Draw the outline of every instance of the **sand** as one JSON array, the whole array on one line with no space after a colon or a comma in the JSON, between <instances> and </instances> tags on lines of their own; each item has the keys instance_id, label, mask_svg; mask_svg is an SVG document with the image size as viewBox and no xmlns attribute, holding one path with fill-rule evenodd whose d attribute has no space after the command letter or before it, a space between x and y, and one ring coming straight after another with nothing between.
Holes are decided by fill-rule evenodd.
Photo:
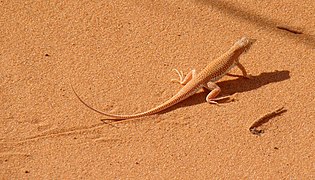
<instances>
[{"instance_id":1,"label":"sand","mask_svg":"<svg viewBox=\"0 0 315 180\"><path fill-rule=\"evenodd\" d=\"M28 1L0 1L0 129L0 179L200 179L315 179L315 173L315 95L314 91L315 83L315 0L261 1L226 1L204 0L164 1ZM71 88L71 83L83 100L97 109L114 113L131 113L144 111L157 105L174 95L182 86L169 81L177 76L171 69L177 68L187 73L192 67L199 71L211 61L226 51L243 35L258 40L240 60L254 78L249 80L236 77L225 77L217 83L222 89L221 95L233 95L234 101L223 102L218 106L205 103L206 92L201 92L165 111L156 115L108 124L101 121L105 117L86 108L75 96ZM284 111L258 124L253 134L249 129L259 118L282 107ZM231 73L242 74L238 69L233 69Z\"/></svg>"}]
</instances>

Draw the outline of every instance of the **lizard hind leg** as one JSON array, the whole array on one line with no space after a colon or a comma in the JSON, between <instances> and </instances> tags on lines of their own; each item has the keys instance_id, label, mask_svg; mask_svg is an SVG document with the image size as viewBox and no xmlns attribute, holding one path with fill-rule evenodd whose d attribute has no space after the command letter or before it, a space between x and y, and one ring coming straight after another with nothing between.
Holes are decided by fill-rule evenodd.
<instances>
[{"instance_id":1,"label":"lizard hind leg","mask_svg":"<svg viewBox=\"0 0 315 180\"><path fill-rule=\"evenodd\" d=\"M176 82L182 85L184 85L188 83L189 81L195 77L196 77L196 71L197 70L193 69L184 77L184 76L183 72L176 69L172 69L178 74L179 78L179 80L177 79L171 79L172 82Z\"/></svg>"},{"instance_id":2,"label":"lizard hind leg","mask_svg":"<svg viewBox=\"0 0 315 180\"><path fill-rule=\"evenodd\" d=\"M211 104L218 104L218 102L217 101L230 98L230 96L217 97L220 93L221 92L221 88L216 84L215 83L210 81L209 83L208 81L208 83L204 85L204 89L205 88L211 91L207 96L206 99L207 102Z\"/></svg>"}]
</instances>

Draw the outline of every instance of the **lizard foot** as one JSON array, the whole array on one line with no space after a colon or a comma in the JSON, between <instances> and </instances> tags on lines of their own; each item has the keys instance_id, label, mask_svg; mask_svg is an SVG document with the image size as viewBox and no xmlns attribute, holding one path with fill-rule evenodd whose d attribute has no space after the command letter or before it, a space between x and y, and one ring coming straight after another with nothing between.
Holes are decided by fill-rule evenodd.
<instances>
[{"instance_id":1,"label":"lizard foot","mask_svg":"<svg viewBox=\"0 0 315 180\"><path fill-rule=\"evenodd\" d=\"M173 82L176 82L182 85L185 85L195 77L196 77L196 71L197 70L193 69L185 76L184 76L183 72L176 69L172 69L178 74L179 78L179 80L175 79L170 80Z\"/></svg>"},{"instance_id":2,"label":"lizard foot","mask_svg":"<svg viewBox=\"0 0 315 180\"><path fill-rule=\"evenodd\" d=\"M211 99L207 100L208 103L213 104L219 105L221 104L217 101L224 101L224 103L232 102L236 100L234 97L234 95L227 95L229 96L225 96Z\"/></svg>"},{"instance_id":3,"label":"lizard foot","mask_svg":"<svg viewBox=\"0 0 315 180\"><path fill-rule=\"evenodd\" d=\"M178 74L179 78L179 80L177 79L171 79L171 82L175 82L181 84L182 84L184 77L183 71L180 71L176 69L173 69L173 71L174 71Z\"/></svg>"},{"instance_id":4,"label":"lizard foot","mask_svg":"<svg viewBox=\"0 0 315 180\"><path fill-rule=\"evenodd\" d=\"M243 76L247 79L255 79L253 78L255 77L250 74L245 75L247 76Z\"/></svg>"}]
</instances>

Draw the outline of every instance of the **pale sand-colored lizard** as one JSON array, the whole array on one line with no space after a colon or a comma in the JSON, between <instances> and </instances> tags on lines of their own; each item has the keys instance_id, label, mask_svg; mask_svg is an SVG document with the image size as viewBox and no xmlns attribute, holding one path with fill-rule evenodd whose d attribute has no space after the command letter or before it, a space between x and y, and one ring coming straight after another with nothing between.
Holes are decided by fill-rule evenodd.
<instances>
[{"instance_id":1,"label":"pale sand-colored lizard","mask_svg":"<svg viewBox=\"0 0 315 180\"><path fill-rule=\"evenodd\" d=\"M197 75L195 68L184 77L183 72L176 69L174 69L179 76L179 80L173 79L170 81L180 83L183 87L179 92L169 99L163 103L147 111L135 114L127 115L118 115L100 111L90 106L81 99L77 93L73 90L78 99L86 106L92 110L109 117L115 118L111 120L119 120L132 118L136 118L140 117L154 114L166 109L184 100L193 95L198 91L203 88L207 89L212 91L206 96L206 102L217 104L216 101L227 97L229 96L224 97L216 98L219 94L221 90L219 86L214 83L225 75L232 75L228 73L235 65L241 70L244 77L249 78L251 77L246 71L244 67L240 64L239 59L240 55L247 51L256 40L244 37L239 40L225 53L218 58L212 61Z\"/></svg>"}]
</instances>

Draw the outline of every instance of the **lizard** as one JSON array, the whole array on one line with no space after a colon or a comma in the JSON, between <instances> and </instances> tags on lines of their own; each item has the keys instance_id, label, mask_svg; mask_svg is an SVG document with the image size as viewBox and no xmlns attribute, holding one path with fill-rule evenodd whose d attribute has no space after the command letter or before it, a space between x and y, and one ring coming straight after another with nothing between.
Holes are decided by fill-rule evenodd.
<instances>
[{"instance_id":1,"label":"lizard","mask_svg":"<svg viewBox=\"0 0 315 180\"><path fill-rule=\"evenodd\" d=\"M82 100L79 96L75 91L73 87L71 86L74 93L79 100L86 106L90 109L96 112L111 118L110 120L121 120L141 117L155 114L168 108L184 100L198 92L199 90L204 88L210 90L209 94L206 97L206 101L211 104L219 104L216 101L227 98L230 96L217 97L221 91L220 87L215 83L217 81L227 74L233 76L229 72L232 68L236 66L242 71L243 77L248 78L252 78L252 76L246 72L246 70L243 65L239 61L239 57L249 49L256 40L257 39L246 38L248 37L243 37L235 43L231 48L222 55L209 63L201 72L197 74L196 70L192 69L184 78L183 72L176 69L172 69L179 75L179 79L171 79L172 82L176 82L184 86L174 95L174 96L167 100L163 103L149 110L139 113L127 115L112 114L107 112L103 112L92 107Z\"/></svg>"}]
</instances>

